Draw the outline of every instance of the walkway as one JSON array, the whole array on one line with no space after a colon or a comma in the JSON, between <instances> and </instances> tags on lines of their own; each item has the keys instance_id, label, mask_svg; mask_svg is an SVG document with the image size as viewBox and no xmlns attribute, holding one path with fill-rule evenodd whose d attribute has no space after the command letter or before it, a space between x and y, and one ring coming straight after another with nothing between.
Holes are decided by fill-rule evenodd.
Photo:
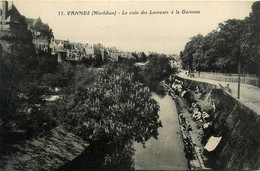
<instances>
[{"instance_id":1,"label":"walkway","mask_svg":"<svg viewBox=\"0 0 260 171\"><path fill-rule=\"evenodd\" d=\"M182 139L181 138L179 123L175 104L171 97L168 95L162 98L154 94L154 99L159 103L160 107L159 115L162 122L163 127L159 129L159 135L157 140L153 138L149 140L146 144L146 149L141 144L135 143L134 145L135 153L134 157L135 165L135 170L188 170L188 162L185 156Z\"/></svg>"},{"instance_id":2,"label":"walkway","mask_svg":"<svg viewBox=\"0 0 260 171\"><path fill-rule=\"evenodd\" d=\"M260 88L251 85L245 84L240 84L240 99L238 99L241 102L246 106L254 111L259 115L260 115ZM237 92L238 83L226 82L214 80L207 79L201 78L191 78L186 76L183 72L178 75L178 76L183 78L201 82L204 82L216 85L220 88L222 87L220 86L226 87L228 83L231 90L231 95L237 99Z\"/></svg>"}]
</instances>

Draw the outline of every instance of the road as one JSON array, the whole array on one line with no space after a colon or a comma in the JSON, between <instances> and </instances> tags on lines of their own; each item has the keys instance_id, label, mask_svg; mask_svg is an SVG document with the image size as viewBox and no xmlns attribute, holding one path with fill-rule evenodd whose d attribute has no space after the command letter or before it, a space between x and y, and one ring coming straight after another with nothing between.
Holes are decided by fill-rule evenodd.
<instances>
[{"instance_id":1,"label":"road","mask_svg":"<svg viewBox=\"0 0 260 171\"><path fill-rule=\"evenodd\" d=\"M168 94L162 98L156 95L153 95L154 99L159 103L160 107L159 115L162 122L163 127L158 129L159 133L158 140L153 138L146 142L146 149L140 144L136 143L134 144L135 152L134 158L135 164L135 169L138 170L188 170L188 162L186 158L185 159L185 154L183 150L183 143L181 139L179 124L177 114L176 107L174 102Z\"/></svg>"},{"instance_id":2,"label":"road","mask_svg":"<svg viewBox=\"0 0 260 171\"><path fill-rule=\"evenodd\" d=\"M226 87L228 83L231 90L231 95L235 98L241 102L246 106L254 111L259 115L260 115L260 88L251 85L245 84L240 84L240 99L237 99L237 97L238 83L226 82L221 81L213 80L202 78L191 78L186 76L184 72L183 72L178 75L179 76L183 78L192 80L197 81L204 82L216 85L220 88L219 84L220 84L224 87Z\"/></svg>"}]
</instances>

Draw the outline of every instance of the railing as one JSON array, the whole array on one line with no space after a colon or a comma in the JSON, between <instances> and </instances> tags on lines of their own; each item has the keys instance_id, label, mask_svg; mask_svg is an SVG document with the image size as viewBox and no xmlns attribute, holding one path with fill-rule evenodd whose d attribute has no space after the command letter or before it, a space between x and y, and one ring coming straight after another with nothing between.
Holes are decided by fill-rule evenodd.
<instances>
[{"instance_id":1,"label":"railing","mask_svg":"<svg viewBox=\"0 0 260 171\"><path fill-rule=\"evenodd\" d=\"M203 78L215 80L227 82L238 82L238 74L227 74L223 73L207 72L196 72L195 74L194 72L194 77L199 78ZM241 74L241 75L240 79L241 83L248 84L260 87L260 78L255 75L251 74Z\"/></svg>"}]
</instances>

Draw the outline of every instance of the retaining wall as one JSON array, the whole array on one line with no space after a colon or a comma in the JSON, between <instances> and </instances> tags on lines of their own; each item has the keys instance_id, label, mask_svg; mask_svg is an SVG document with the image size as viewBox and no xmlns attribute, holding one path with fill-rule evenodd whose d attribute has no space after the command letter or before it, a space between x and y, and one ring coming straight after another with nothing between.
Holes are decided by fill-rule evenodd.
<instances>
[{"instance_id":1,"label":"retaining wall","mask_svg":"<svg viewBox=\"0 0 260 171\"><path fill-rule=\"evenodd\" d=\"M215 150L211 152L205 152L205 156L208 156L207 164L214 169L249 170L256 169L260 169L260 116L227 93L221 89L217 89L215 85L210 84L191 80L187 80L182 78L177 78L184 82L184 86L194 90L198 87L202 92L206 94L207 98L206 97L205 102L210 108L214 103L215 107L215 110L211 109L210 113L212 120L212 125L209 130L205 132L202 141L207 140L211 136L222 136L222 140Z\"/></svg>"}]
</instances>

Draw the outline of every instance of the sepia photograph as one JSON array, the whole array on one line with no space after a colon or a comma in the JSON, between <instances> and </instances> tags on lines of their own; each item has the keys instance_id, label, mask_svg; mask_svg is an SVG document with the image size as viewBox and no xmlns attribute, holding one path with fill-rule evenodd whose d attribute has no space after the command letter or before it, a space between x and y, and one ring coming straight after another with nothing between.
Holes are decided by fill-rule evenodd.
<instances>
[{"instance_id":1,"label":"sepia photograph","mask_svg":"<svg viewBox=\"0 0 260 171\"><path fill-rule=\"evenodd\" d=\"M69 0L58 1L50 0L0 0L0 171L97 171L154 170L260 170L260 1L156 1L137 0L132 2L120 0L116 1L104 0L105 1Z\"/></svg>"}]
</instances>

